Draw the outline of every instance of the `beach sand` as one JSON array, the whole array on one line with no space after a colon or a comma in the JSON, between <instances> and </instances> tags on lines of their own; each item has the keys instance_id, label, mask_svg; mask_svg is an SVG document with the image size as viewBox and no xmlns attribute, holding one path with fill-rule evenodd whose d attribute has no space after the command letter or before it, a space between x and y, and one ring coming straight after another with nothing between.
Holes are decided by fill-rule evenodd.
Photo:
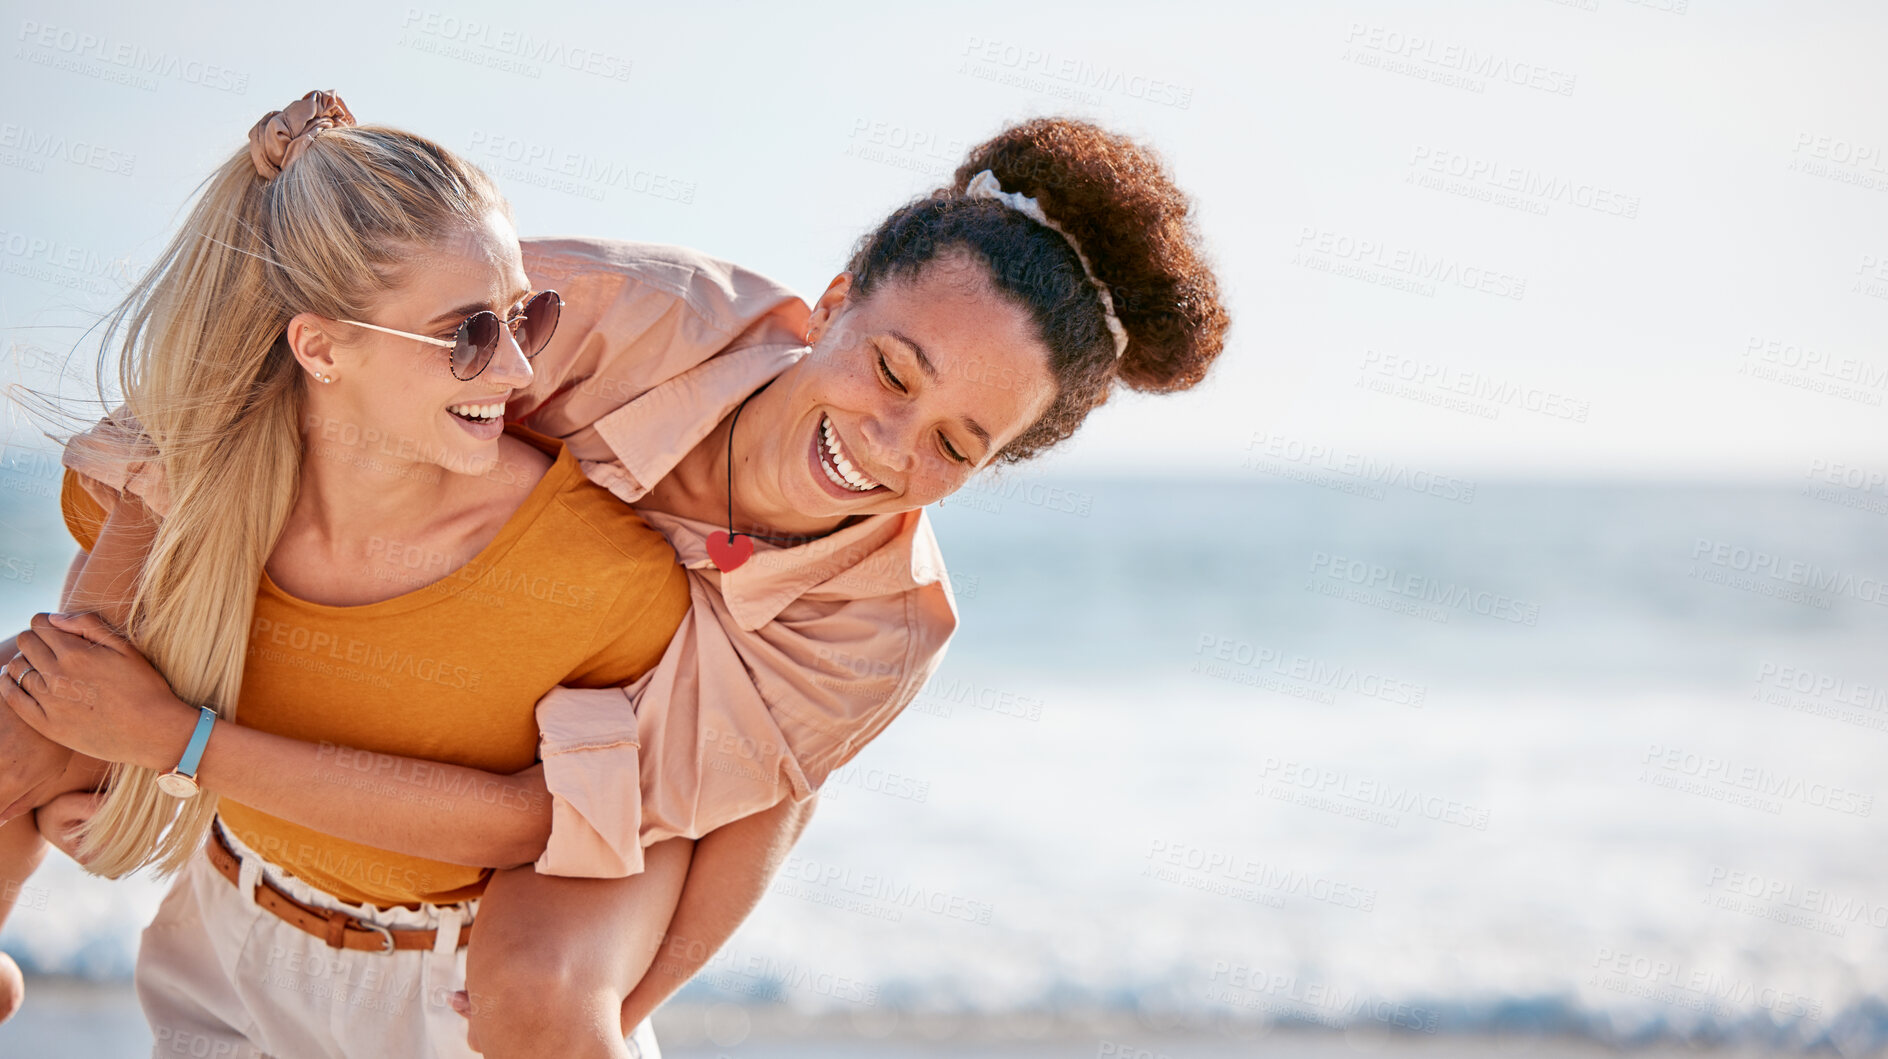
<instances>
[{"instance_id":1,"label":"beach sand","mask_svg":"<svg viewBox=\"0 0 1888 1059\"><path fill-rule=\"evenodd\" d=\"M987 1020L874 1012L859 1016L807 1016L776 1008L757 1009L728 1004L670 1004L656 1018L665 1059L937 1059L966 1056L982 1059L1228 1059L1257 1056L1272 1059L1353 1059L1373 1055L1389 1059L1613 1059L1623 1055L1652 1059L1751 1059L1772 1053L1747 1050L1716 1050L1667 1045L1623 1052L1591 1042L1527 1036L1456 1037L1352 1031L1273 1030L1244 1036L1150 1031L1125 1016L1101 1016L1076 1022L1022 1017ZM13 1059L138 1059L150 1055L151 1040L130 985L39 978L31 981L26 1009L0 1028L0 1055Z\"/></svg>"}]
</instances>

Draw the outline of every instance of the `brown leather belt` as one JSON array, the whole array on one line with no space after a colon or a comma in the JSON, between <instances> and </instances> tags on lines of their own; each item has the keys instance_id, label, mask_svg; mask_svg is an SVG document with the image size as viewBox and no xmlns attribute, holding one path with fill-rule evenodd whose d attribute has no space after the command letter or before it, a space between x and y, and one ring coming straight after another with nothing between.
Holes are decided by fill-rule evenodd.
<instances>
[{"instance_id":1,"label":"brown leather belt","mask_svg":"<svg viewBox=\"0 0 1888 1059\"><path fill-rule=\"evenodd\" d=\"M308 905L288 895L264 876L259 878L254 895L257 904L291 925L325 941L331 948L387 952L398 950L428 950L434 947L437 932L432 929L392 929L368 922L344 911ZM213 866L234 884L240 886L240 860L228 845L219 825L211 828L212 840L204 845ZM467 946L471 927L469 923L460 926L457 947Z\"/></svg>"}]
</instances>

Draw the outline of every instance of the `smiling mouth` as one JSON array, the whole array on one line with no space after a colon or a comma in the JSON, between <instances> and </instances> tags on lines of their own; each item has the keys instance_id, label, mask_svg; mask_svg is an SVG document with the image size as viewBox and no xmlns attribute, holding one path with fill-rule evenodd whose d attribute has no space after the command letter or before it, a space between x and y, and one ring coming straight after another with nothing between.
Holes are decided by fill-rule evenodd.
<instances>
[{"instance_id":1,"label":"smiling mouth","mask_svg":"<svg viewBox=\"0 0 1888 1059\"><path fill-rule=\"evenodd\" d=\"M857 469L845 453L830 417L822 415L821 424L820 466L830 480L842 488L854 493L866 493L885 487L874 479Z\"/></svg>"},{"instance_id":2,"label":"smiling mouth","mask_svg":"<svg viewBox=\"0 0 1888 1059\"><path fill-rule=\"evenodd\" d=\"M488 403L468 404L457 404L448 406L447 411L453 415L470 422L481 423L503 418L506 406L504 401Z\"/></svg>"}]
</instances>

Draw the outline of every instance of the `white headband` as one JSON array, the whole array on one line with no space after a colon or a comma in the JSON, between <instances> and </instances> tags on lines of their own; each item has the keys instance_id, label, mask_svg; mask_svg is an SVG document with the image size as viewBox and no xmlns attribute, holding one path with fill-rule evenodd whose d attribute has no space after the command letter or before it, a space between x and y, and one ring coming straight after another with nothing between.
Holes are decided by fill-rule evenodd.
<instances>
[{"instance_id":1,"label":"white headband","mask_svg":"<svg viewBox=\"0 0 1888 1059\"><path fill-rule=\"evenodd\" d=\"M1120 358L1128 343L1128 336L1115 311L1112 297L1107 287L1098 280L1090 264L1074 238L1048 218L1035 199L1018 193L1003 191L998 180L991 170L986 169L976 175L967 185L965 198L990 198L1020 212L1062 236L1075 253L1088 281L1098 294L1106 325L1113 337L1116 360Z\"/></svg>"}]
</instances>

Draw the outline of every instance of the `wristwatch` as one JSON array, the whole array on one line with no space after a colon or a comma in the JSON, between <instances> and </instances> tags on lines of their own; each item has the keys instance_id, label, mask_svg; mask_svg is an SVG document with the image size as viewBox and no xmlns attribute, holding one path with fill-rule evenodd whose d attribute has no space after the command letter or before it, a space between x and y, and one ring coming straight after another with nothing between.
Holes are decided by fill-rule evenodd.
<instances>
[{"instance_id":1,"label":"wristwatch","mask_svg":"<svg viewBox=\"0 0 1888 1059\"><path fill-rule=\"evenodd\" d=\"M157 777L157 785L164 794L179 798L188 798L198 793L199 789L196 773L212 727L217 718L216 713L208 707L202 707L198 722L177 766Z\"/></svg>"}]
</instances>

